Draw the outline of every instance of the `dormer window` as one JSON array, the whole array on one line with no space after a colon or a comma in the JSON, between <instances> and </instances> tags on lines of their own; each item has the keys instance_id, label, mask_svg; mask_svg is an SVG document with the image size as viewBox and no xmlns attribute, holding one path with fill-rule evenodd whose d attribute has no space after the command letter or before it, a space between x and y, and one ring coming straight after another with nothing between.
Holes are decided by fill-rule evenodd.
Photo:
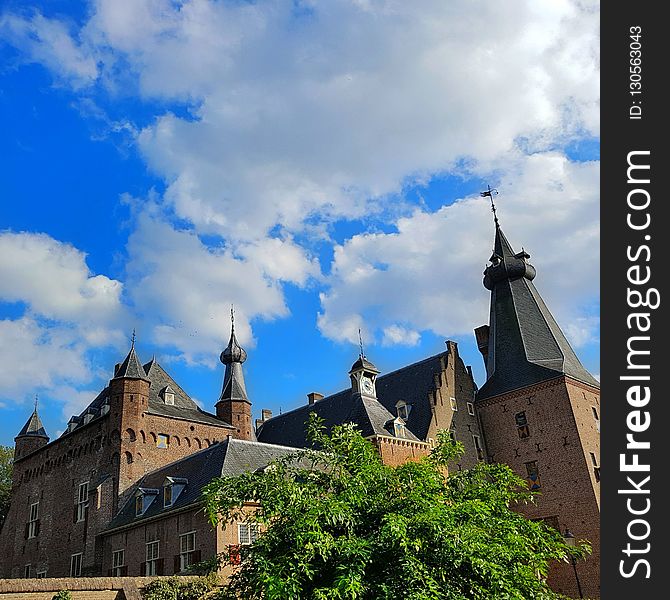
<instances>
[{"instance_id":1,"label":"dormer window","mask_svg":"<svg viewBox=\"0 0 670 600\"><path fill-rule=\"evenodd\" d=\"M166 508L173 506L180 494L183 490L188 482L187 479L183 478L167 477L163 485L163 506Z\"/></svg>"},{"instance_id":2,"label":"dormer window","mask_svg":"<svg viewBox=\"0 0 670 600\"><path fill-rule=\"evenodd\" d=\"M407 432L405 423L402 418L399 417L394 420L393 424L394 432L395 437L402 438L407 438Z\"/></svg>"},{"instance_id":3,"label":"dormer window","mask_svg":"<svg viewBox=\"0 0 670 600\"><path fill-rule=\"evenodd\" d=\"M175 395L173 389L168 385L163 389L161 393L165 405L174 405Z\"/></svg>"},{"instance_id":4,"label":"dormer window","mask_svg":"<svg viewBox=\"0 0 670 600\"><path fill-rule=\"evenodd\" d=\"M135 496L135 516L140 516L144 514L158 494L158 490L156 489L139 488Z\"/></svg>"},{"instance_id":5,"label":"dormer window","mask_svg":"<svg viewBox=\"0 0 670 600\"><path fill-rule=\"evenodd\" d=\"M405 401L401 400L396 403L397 416L405 420L408 418L412 408L412 404L407 404Z\"/></svg>"}]
</instances>

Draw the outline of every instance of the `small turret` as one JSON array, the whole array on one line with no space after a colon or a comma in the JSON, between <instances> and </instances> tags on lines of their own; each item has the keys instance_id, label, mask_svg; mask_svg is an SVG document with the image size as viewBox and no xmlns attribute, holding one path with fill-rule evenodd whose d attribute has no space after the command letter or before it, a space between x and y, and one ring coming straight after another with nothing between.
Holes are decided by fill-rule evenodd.
<instances>
[{"instance_id":1,"label":"small turret","mask_svg":"<svg viewBox=\"0 0 670 600\"><path fill-rule=\"evenodd\" d=\"M15 460L23 457L48 444L49 438L38 414L36 400L34 410L30 417L19 433L15 438Z\"/></svg>"},{"instance_id":2,"label":"small turret","mask_svg":"<svg viewBox=\"0 0 670 600\"><path fill-rule=\"evenodd\" d=\"M216 413L219 418L235 427L236 432L233 436L239 439L250 440L255 437L252 425L251 410L251 402L247 396L242 365L247 360L247 353L239 344L235 336L234 321L234 312L231 307L231 335L228 345L220 355L220 360L225 366L225 372L221 395L216 404Z\"/></svg>"}]
</instances>

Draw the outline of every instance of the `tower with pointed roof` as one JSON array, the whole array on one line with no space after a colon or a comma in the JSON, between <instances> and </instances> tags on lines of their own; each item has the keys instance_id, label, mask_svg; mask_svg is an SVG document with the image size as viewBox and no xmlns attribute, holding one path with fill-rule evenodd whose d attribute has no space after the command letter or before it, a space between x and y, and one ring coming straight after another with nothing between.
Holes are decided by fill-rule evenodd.
<instances>
[{"instance_id":1,"label":"tower with pointed roof","mask_svg":"<svg viewBox=\"0 0 670 600\"><path fill-rule=\"evenodd\" d=\"M476 408L484 432L488 461L508 464L527 481L530 489L538 492L535 503L518 507L530 519L542 519L565 534L568 529L576 538L589 540L594 551L589 559L576 565L584 597L599 597L600 442L599 437L600 391L598 382L583 366L534 285L536 270L527 260L531 257L526 251L515 252L504 234L496 217L494 249L484 273L484 285L491 293L490 322L474 331L485 362L487 381L477 392ZM574 598L578 592L572 565L558 564L551 568L550 582L555 590Z\"/></svg>"},{"instance_id":2,"label":"tower with pointed roof","mask_svg":"<svg viewBox=\"0 0 670 600\"><path fill-rule=\"evenodd\" d=\"M37 403L35 403L35 408L28 420L15 438L15 460L23 457L39 449L48 444L49 438L39 416L37 408Z\"/></svg>"},{"instance_id":3,"label":"tower with pointed roof","mask_svg":"<svg viewBox=\"0 0 670 600\"><path fill-rule=\"evenodd\" d=\"M245 384L242 364L247 360L247 352L239 345L235 334L234 313L231 307L231 333L229 343L220 356L220 360L225 366L225 371L222 389L219 399L216 404L216 416L235 427L231 434L238 439L249 440L256 439L252 423L251 402L248 397Z\"/></svg>"}]
</instances>

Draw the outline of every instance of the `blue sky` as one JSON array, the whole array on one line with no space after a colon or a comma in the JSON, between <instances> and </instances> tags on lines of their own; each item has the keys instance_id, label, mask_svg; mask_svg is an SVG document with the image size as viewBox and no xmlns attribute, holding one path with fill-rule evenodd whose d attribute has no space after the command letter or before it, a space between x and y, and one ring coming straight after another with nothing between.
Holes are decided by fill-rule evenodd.
<instances>
[{"instance_id":1,"label":"blue sky","mask_svg":"<svg viewBox=\"0 0 670 600\"><path fill-rule=\"evenodd\" d=\"M9 444L28 416L36 393L47 432L53 436L106 385L114 365L125 356L134 327L141 359L157 358L205 409L213 410L224 372L217 355L228 341L230 303L236 305L238 337L250 354L244 370L254 409L288 410L305 401L308 391L334 392L348 385L347 372L357 353L360 326L368 356L384 373L443 350L445 339L453 339L481 385L484 371L471 330L488 319L488 294L480 282L493 237L490 209L478 193L489 184L499 189L499 217L512 244L528 250L539 273L535 282L589 370L599 375L599 165L598 10L595 2L515 3L511 9L496 2L426 2L419 11L394 1L234 2L146 0L87 2L6 2L0 14L0 403L4 423L0 443ZM481 35L483 24L496 23L496 36Z\"/></svg>"}]
</instances>

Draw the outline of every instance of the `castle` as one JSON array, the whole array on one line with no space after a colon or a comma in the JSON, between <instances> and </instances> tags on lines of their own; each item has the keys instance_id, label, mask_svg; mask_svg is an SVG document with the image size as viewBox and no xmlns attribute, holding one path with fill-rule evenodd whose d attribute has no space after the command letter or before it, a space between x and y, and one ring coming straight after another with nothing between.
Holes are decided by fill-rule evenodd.
<instances>
[{"instance_id":1,"label":"castle","mask_svg":"<svg viewBox=\"0 0 670 600\"><path fill-rule=\"evenodd\" d=\"M201 488L213 478L264 468L273 460L307 444L305 424L310 413L316 412L328 427L352 421L376 447L385 463L395 465L427 455L439 430L448 430L466 449L455 468L467 468L481 461L506 463L527 480L530 488L541 492L536 503L517 507L531 519L542 519L568 536L591 541L593 556L574 565L554 565L550 580L553 588L570 596L599 597L599 413L599 384L582 366L534 285L535 269L524 251L515 253L495 218L494 250L484 274L484 284L491 294L490 322L474 331L486 365L487 381L478 389L470 368L460 359L457 344L447 340L445 351L384 375L361 353L349 372L350 387L329 397L309 392L305 405L275 417L266 409L254 423L242 371L247 355L237 342L233 323L230 340L220 357L225 369L222 391L212 414L201 409L154 359L142 365L133 344L107 385L80 415L72 418L62 436L50 442L36 408L16 438L11 507L0 535L0 577L55 577L93 575L148 575L181 573L190 565L226 549L253 542L258 532L251 523L238 522L212 528L202 513Z\"/></svg>"}]
</instances>

